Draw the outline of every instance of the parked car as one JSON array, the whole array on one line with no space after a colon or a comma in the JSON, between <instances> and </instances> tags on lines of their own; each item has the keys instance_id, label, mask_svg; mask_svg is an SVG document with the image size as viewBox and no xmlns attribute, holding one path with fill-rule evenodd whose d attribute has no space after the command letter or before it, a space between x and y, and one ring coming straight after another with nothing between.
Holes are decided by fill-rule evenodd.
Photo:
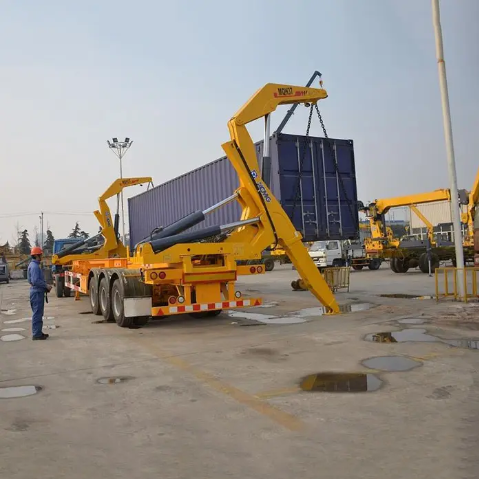
<instances>
[{"instance_id":1,"label":"parked car","mask_svg":"<svg viewBox=\"0 0 479 479\"><path fill-rule=\"evenodd\" d=\"M9 267L7 263L0 263L0 282L5 282L8 284L10 280L10 274Z\"/></svg>"}]
</instances>

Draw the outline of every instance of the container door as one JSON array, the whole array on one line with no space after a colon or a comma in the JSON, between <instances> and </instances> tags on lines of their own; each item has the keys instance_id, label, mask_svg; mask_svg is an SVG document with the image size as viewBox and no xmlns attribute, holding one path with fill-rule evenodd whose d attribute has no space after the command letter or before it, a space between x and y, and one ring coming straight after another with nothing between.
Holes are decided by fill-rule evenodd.
<instances>
[{"instance_id":1,"label":"container door","mask_svg":"<svg viewBox=\"0 0 479 479\"><path fill-rule=\"evenodd\" d=\"M313 139L318 166L317 171L318 176L317 181L321 185L319 194L317 198L317 205L320 217L324 219L322 233L329 239L357 239L359 234L359 218L357 206L357 189L355 173L353 146L351 141L345 140Z\"/></svg>"},{"instance_id":2,"label":"container door","mask_svg":"<svg viewBox=\"0 0 479 479\"><path fill-rule=\"evenodd\" d=\"M277 143L280 191L280 202L297 230L301 232L305 241L314 241L320 239L324 239L319 233L317 215L318 217L316 197L316 176L313 171L313 166L311 144L305 137L293 135L286 135L280 134Z\"/></svg>"},{"instance_id":3,"label":"container door","mask_svg":"<svg viewBox=\"0 0 479 479\"><path fill-rule=\"evenodd\" d=\"M359 217L357 209L357 194L354 161L353 144L351 140L332 140L328 143L322 138L280 134L277 139L277 149L280 190L280 201L283 208L291 219L296 229L301 232L305 241L357 238L359 234ZM334 157L339 165L337 173L333 159Z\"/></svg>"}]
</instances>

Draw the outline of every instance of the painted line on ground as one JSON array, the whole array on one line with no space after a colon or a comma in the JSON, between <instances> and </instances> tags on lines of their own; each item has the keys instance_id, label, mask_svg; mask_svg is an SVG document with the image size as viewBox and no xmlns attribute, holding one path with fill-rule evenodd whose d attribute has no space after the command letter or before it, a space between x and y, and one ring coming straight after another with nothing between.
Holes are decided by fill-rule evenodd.
<instances>
[{"instance_id":1,"label":"painted line on ground","mask_svg":"<svg viewBox=\"0 0 479 479\"><path fill-rule=\"evenodd\" d=\"M242 404L267 417L278 424L291 431L300 431L306 429L306 424L297 417L282 410L266 403L259 398L218 379L211 374L198 369L183 359L159 348L148 340L140 338L131 338L138 344L160 359L173 366L192 375L201 382Z\"/></svg>"}]
</instances>

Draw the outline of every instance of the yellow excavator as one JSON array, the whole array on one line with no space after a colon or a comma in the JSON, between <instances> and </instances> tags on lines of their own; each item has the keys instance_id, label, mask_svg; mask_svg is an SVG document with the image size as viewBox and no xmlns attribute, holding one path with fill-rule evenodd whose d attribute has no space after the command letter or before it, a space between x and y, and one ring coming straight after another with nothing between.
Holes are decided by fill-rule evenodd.
<instances>
[{"instance_id":1,"label":"yellow excavator","mask_svg":"<svg viewBox=\"0 0 479 479\"><path fill-rule=\"evenodd\" d=\"M119 223L119 216L118 212L120 195L124 188L139 185L152 183L152 177L140 177L136 178L124 178L115 180L110 186L99 198L99 209L93 212L100 225L100 233L90 238L84 239L61 239L55 240L52 261L52 269L53 281L57 297L69 297L71 292L69 288L65 286L65 272L71 269L72 263L77 260L101 259L127 256L127 249L119 237L118 231ZM117 212L113 221L107 200L115 196L117 197Z\"/></svg>"},{"instance_id":2,"label":"yellow excavator","mask_svg":"<svg viewBox=\"0 0 479 479\"><path fill-rule=\"evenodd\" d=\"M265 137L269 138L270 115L279 105L298 104L314 104L328 96L324 89L280 84L267 84L256 92L228 123L231 140L221 145L239 177L239 186L231 196L203 211L195 212L156 232L136 245L132 254L124 258L73 261L72 269L66 273L67 286L79 293L89 294L93 312L123 327L146 324L149 317L188 314L199 316L213 316L225 309L252 307L261 305L261 298L245 298L236 286L237 276L264 273L263 265L241 265L237 262L260 259L263 251L272 245L282 247L303 279L305 285L322 304L327 313L339 313L339 307L333 294L312 260L302 242L302 236L294 227L290 219L261 177L254 144L247 129L248 124L260 118L265 117ZM204 221L204 215L232 201L238 201L242 210L241 218L235 223L213 226L190 232L186 230Z\"/></svg>"}]
</instances>

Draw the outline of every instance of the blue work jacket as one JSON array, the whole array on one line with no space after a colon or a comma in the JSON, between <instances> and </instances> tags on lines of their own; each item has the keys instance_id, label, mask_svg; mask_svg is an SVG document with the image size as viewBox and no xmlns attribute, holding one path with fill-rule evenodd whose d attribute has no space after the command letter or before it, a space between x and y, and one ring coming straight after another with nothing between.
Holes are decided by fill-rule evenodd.
<instances>
[{"instance_id":1,"label":"blue work jacket","mask_svg":"<svg viewBox=\"0 0 479 479\"><path fill-rule=\"evenodd\" d=\"M48 291L48 286L44 278L43 272L40 266L40 262L36 260L32 260L28 266L27 275L28 281L31 286L30 291L35 292L43 293Z\"/></svg>"}]
</instances>

